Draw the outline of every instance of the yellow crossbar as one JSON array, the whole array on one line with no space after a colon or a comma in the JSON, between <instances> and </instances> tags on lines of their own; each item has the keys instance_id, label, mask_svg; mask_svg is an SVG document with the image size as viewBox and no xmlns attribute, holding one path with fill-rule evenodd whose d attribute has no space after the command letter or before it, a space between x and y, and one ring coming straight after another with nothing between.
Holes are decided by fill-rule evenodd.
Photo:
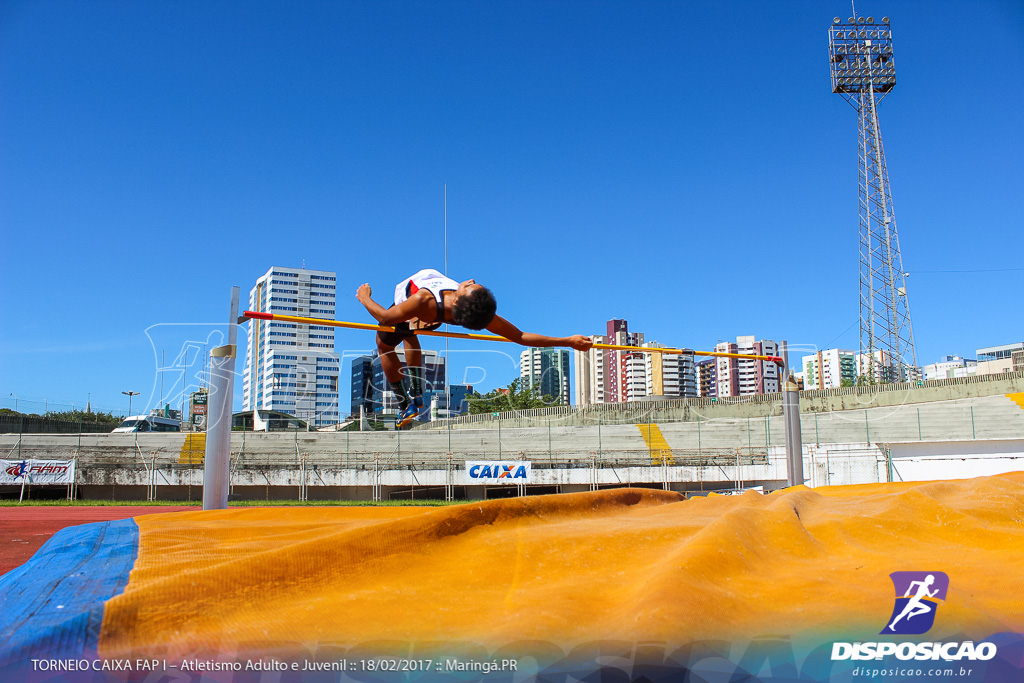
<instances>
[{"instance_id":1,"label":"yellow crossbar","mask_svg":"<svg viewBox=\"0 0 1024 683\"><path fill-rule=\"evenodd\" d=\"M249 311L245 311L238 322L244 319L283 321L306 324L379 331L396 331L395 327L389 326L296 316ZM774 356L717 352L697 351L690 349L651 347L639 347L597 343L592 346L599 349L622 350L642 353L689 354L700 356L722 357L764 360L782 364L782 358ZM502 336L451 332L444 332L436 330L411 330L418 335L434 336L461 339L516 343Z\"/></svg>"}]
</instances>

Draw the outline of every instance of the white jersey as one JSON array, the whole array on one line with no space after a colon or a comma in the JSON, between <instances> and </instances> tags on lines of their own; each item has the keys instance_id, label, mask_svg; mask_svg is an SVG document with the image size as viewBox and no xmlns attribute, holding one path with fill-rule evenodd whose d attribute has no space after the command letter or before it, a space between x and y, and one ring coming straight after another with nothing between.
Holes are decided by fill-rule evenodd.
<instances>
[{"instance_id":1,"label":"white jersey","mask_svg":"<svg viewBox=\"0 0 1024 683\"><path fill-rule=\"evenodd\" d=\"M419 290L425 289L431 292L437 302L442 302L442 291L454 291L458 289L459 283L445 276L436 270L432 269L424 269L399 283L395 288L394 304L397 305L405 301Z\"/></svg>"}]
</instances>

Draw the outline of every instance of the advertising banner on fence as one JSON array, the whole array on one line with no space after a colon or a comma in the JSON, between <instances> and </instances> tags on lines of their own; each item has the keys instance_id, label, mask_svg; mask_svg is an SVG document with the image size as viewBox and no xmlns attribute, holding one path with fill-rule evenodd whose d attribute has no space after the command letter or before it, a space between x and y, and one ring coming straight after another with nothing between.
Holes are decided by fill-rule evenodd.
<instances>
[{"instance_id":1,"label":"advertising banner on fence","mask_svg":"<svg viewBox=\"0 0 1024 683\"><path fill-rule=\"evenodd\" d=\"M515 485L531 483L531 463L527 461L466 461L467 484L488 485L501 485L506 484Z\"/></svg>"},{"instance_id":2,"label":"advertising banner on fence","mask_svg":"<svg viewBox=\"0 0 1024 683\"><path fill-rule=\"evenodd\" d=\"M0 484L70 484L74 481L75 460L0 460Z\"/></svg>"}]
</instances>

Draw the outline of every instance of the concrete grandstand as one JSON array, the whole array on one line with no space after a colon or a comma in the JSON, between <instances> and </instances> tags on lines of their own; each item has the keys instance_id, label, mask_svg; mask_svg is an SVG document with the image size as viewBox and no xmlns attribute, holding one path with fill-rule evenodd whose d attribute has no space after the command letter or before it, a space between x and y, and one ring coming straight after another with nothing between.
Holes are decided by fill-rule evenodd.
<instances>
[{"instance_id":1,"label":"concrete grandstand","mask_svg":"<svg viewBox=\"0 0 1024 683\"><path fill-rule=\"evenodd\" d=\"M785 441L780 394L726 401L688 400L557 408L458 418L403 432L233 432L231 450L231 494L237 498L367 500L410 498L478 499L537 493L567 492L628 485L662 488L692 494L760 487L770 490L786 486ZM801 392L801 426L807 485L811 486L967 477L1024 469L1024 372L898 385ZM6 459L75 460L75 483L67 492L81 498L187 500L201 499L204 434L1 434L0 449ZM474 461L529 461L533 468L529 484L483 487L466 479L465 462ZM17 487L4 486L0 496L21 495Z\"/></svg>"}]
</instances>

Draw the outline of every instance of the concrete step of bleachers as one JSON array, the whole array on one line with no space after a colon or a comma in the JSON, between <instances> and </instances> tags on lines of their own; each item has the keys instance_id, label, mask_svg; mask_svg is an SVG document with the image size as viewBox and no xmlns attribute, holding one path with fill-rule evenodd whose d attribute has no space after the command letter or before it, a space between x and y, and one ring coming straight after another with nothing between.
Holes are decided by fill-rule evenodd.
<instances>
[{"instance_id":1,"label":"concrete step of bleachers","mask_svg":"<svg viewBox=\"0 0 1024 683\"><path fill-rule=\"evenodd\" d=\"M178 463L189 465L201 465L204 463L206 446L206 432L197 432L195 433L187 433L184 438L179 453Z\"/></svg>"},{"instance_id":2,"label":"concrete step of bleachers","mask_svg":"<svg viewBox=\"0 0 1024 683\"><path fill-rule=\"evenodd\" d=\"M231 441L232 467L309 464L337 467L367 467L484 459L529 459L539 463L623 459L657 464L693 454L762 453L786 443L782 416L744 418L724 418L684 422L606 424L598 422L569 426L552 423L539 427L363 432L311 432L233 433ZM804 412L801 416L802 439L805 444L872 443L1024 438L1024 412L1018 395L997 395L818 413ZM131 434L0 435L0 453L6 458L63 459L77 458L84 463L112 466L118 464L201 468L205 454L205 434Z\"/></svg>"}]
</instances>

